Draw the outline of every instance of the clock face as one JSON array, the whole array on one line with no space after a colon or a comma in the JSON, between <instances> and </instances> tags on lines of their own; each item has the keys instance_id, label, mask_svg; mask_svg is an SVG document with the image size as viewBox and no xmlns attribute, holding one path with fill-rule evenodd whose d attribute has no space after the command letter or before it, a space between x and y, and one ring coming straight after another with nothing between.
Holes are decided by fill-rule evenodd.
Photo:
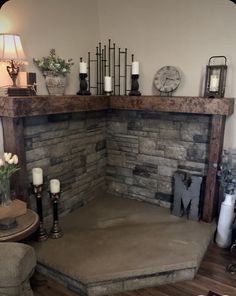
<instances>
[{"instance_id":1,"label":"clock face","mask_svg":"<svg viewBox=\"0 0 236 296\"><path fill-rule=\"evenodd\" d=\"M154 77L154 84L155 86L160 92L165 93L170 93L176 90L178 87L180 83L181 79L179 71L174 67L172 66L165 66L160 69L157 72Z\"/></svg>"}]
</instances>

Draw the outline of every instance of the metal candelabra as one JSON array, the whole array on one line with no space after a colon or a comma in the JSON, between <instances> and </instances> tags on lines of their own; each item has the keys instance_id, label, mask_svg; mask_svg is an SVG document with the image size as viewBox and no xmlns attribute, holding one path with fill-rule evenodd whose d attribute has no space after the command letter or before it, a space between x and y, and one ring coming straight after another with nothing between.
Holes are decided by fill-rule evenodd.
<instances>
[{"instance_id":1,"label":"metal candelabra","mask_svg":"<svg viewBox=\"0 0 236 296\"><path fill-rule=\"evenodd\" d=\"M63 233L61 229L59 224L58 211L58 203L60 198L61 192L55 193L53 193L49 192L50 197L53 203L53 224L52 228L50 232L50 237L54 239L58 239L58 238L62 237Z\"/></svg>"},{"instance_id":2,"label":"metal candelabra","mask_svg":"<svg viewBox=\"0 0 236 296\"><path fill-rule=\"evenodd\" d=\"M32 184L33 194L35 195L37 207L37 212L39 216L39 228L37 232L37 241L39 241L39 242L47 240L48 236L48 235L44 226L43 218L42 201L43 184L37 185Z\"/></svg>"},{"instance_id":3,"label":"metal candelabra","mask_svg":"<svg viewBox=\"0 0 236 296\"><path fill-rule=\"evenodd\" d=\"M125 50L121 50L121 48L117 48L115 43L111 44L111 38L108 41L108 46L102 46L101 41L96 48L96 59L91 59L91 54L92 53L88 52L88 85L89 93L93 88L97 95L103 95L104 85L104 77L108 76L112 77L112 85L113 91L111 92L115 95L127 95L130 90L127 88L129 76L128 73L128 69L131 68L131 64L128 64L128 51L126 47ZM93 64L96 71L96 80L95 85L91 85L91 70Z\"/></svg>"}]
</instances>

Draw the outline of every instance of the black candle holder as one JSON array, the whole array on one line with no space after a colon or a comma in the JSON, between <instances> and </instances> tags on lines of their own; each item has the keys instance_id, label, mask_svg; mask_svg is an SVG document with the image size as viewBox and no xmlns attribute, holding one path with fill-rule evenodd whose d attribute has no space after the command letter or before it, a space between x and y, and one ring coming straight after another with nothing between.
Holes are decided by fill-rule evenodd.
<instances>
[{"instance_id":1,"label":"black candle holder","mask_svg":"<svg viewBox=\"0 0 236 296\"><path fill-rule=\"evenodd\" d=\"M104 91L104 94L108 96L111 96L112 95L112 91Z\"/></svg>"},{"instance_id":2,"label":"black candle holder","mask_svg":"<svg viewBox=\"0 0 236 296\"><path fill-rule=\"evenodd\" d=\"M48 235L44 226L43 217L42 202L42 198L43 186L42 184L38 185L36 185L32 184L32 186L33 194L35 195L37 207L37 212L39 216L39 228L37 232L37 241L41 242L47 240L48 236Z\"/></svg>"},{"instance_id":3,"label":"black candle holder","mask_svg":"<svg viewBox=\"0 0 236 296\"><path fill-rule=\"evenodd\" d=\"M140 96L141 94L141 92L139 92L139 85L138 81L139 75L137 74L132 74L131 79L131 90L129 94L131 96Z\"/></svg>"},{"instance_id":4,"label":"black candle holder","mask_svg":"<svg viewBox=\"0 0 236 296\"><path fill-rule=\"evenodd\" d=\"M80 89L78 93L77 91L77 95L91 95L91 92L87 90L88 86L86 78L87 78L87 74L85 73L81 73L79 74L80 80Z\"/></svg>"},{"instance_id":5,"label":"black candle holder","mask_svg":"<svg viewBox=\"0 0 236 296\"><path fill-rule=\"evenodd\" d=\"M63 236L63 233L59 225L58 212L58 203L60 198L61 192L55 193L53 193L49 192L50 197L53 203L53 224L52 228L50 232L50 237L54 239L57 239Z\"/></svg>"}]
</instances>

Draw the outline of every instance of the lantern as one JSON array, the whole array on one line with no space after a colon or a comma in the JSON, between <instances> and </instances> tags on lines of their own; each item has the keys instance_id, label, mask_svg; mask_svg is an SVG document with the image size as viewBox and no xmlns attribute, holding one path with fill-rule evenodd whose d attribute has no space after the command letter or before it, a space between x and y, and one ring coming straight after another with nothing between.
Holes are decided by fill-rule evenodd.
<instances>
[{"instance_id":1,"label":"lantern","mask_svg":"<svg viewBox=\"0 0 236 296\"><path fill-rule=\"evenodd\" d=\"M206 77L205 86L204 97L212 98L223 97L224 97L226 83L227 65L227 60L225 56L213 56L209 59L209 63L206 67ZM216 60L221 60L222 62L222 58L224 60L224 64L218 64L217 65ZM212 61L215 60L214 64L213 65Z\"/></svg>"}]
</instances>

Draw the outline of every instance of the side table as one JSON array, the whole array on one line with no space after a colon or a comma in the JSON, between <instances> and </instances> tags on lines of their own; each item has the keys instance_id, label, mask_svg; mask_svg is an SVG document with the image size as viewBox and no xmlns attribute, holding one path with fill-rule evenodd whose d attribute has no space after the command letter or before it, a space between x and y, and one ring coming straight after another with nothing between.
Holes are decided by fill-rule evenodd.
<instances>
[{"instance_id":1,"label":"side table","mask_svg":"<svg viewBox=\"0 0 236 296\"><path fill-rule=\"evenodd\" d=\"M5 230L0 230L0 242L14 242L22 240L28 237L29 236L38 229L39 225L39 218L37 213L32 210L28 209L27 210L26 214L20 216L16 218L17 224L17 226L11 229Z\"/></svg>"}]
</instances>

